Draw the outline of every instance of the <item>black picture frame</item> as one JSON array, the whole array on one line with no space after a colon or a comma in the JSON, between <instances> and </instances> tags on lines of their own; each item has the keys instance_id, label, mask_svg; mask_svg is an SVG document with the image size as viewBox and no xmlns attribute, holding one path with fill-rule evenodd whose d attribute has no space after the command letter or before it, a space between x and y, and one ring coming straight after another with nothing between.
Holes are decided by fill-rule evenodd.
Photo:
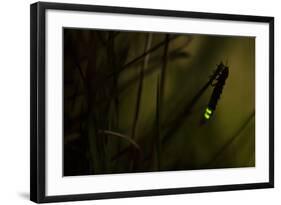
<instances>
[{"instance_id":1,"label":"black picture frame","mask_svg":"<svg viewBox=\"0 0 281 205\"><path fill-rule=\"evenodd\" d=\"M225 191L266 188L274 188L274 17L239 15L210 13L179 11L136 8L114 7L90 5L73 4L55 3L39 2L31 5L30 10L30 23L31 27L30 34L30 60L31 68L30 72L31 77L30 86L30 109L31 107L30 120L30 199L35 202L39 203L69 201L103 199L128 197L151 196L158 195L181 194L203 192ZM46 33L45 29L46 21L46 9L74 11L96 12L109 13L115 13L157 16L176 17L184 18L207 19L225 20L234 21L261 22L269 24L269 104L269 169L269 181L261 183L237 184L198 187L176 188L152 190L130 191L98 193L52 196L46 196L45 188L46 184L45 178L46 174L45 165L45 148L46 144L45 140L46 126L45 128L46 97L45 88L46 90L45 72L46 74L45 66L46 62L45 55L45 39Z\"/></svg>"}]
</instances>

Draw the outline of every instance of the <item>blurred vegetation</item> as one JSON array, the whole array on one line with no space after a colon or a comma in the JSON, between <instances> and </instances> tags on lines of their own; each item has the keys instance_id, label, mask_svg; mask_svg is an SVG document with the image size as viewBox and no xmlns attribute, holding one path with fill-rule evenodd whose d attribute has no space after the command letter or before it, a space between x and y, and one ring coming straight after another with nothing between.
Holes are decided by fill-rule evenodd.
<instances>
[{"instance_id":1,"label":"blurred vegetation","mask_svg":"<svg viewBox=\"0 0 281 205\"><path fill-rule=\"evenodd\" d=\"M137 32L103 31L83 29L64 29L64 143L64 176L79 175L119 173L204 169L245 167L255 166L255 39L251 37L174 34ZM207 105L213 89L209 84L210 76L221 61L229 65L229 74L216 110L211 119L205 124L199 124Z\"/></svg>"}]
</instances>

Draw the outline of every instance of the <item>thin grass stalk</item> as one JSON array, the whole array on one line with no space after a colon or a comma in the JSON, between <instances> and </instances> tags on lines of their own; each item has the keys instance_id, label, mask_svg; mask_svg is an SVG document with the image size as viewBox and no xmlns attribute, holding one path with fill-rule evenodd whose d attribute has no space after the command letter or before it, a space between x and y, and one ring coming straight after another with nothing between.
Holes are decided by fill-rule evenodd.
<instances>
[{"instance_id":1,"label":"thin grass stalk","mask_svg":"<svg viewBox=\"0 0 281 205\"><path fill-rule=\"evenodd\" d=\"M108 36L106 44L106 48L108 61L109 65L109 70L114 72L112 85L109 89L109 95L105 95L105 97L109 97L113 100L109 101L108 100L109 104L108 112L109 120L112 116L113 121L112 122L112 127L110 120L108 122L108 126L103 128L110 129L108 130L117 129L118 131L119 123L119 105L118 84L118 74L115 73L118 69L116 63L115 41L115 32L108 32ZM104 139L108 142L106 148L106 154L107 154L106 158L107 170L112 173L111 169L116 165L112 164L111 157L112 153L116 153L116 146L121 147L120 146L120 141L118 141L115 147L111 140L108 137L113 135L105 134ZM101 90L103 89L102 87Z\"/></svg>"},{"instance_id":2,"label":"thin grass stalk","mask_svg":"<svg viewBox=\"0 0 281 205\"><path fill-rule=\"evenodd\" d=\"M133 140L136 138L136 131L138 123L140 108L141 110L141 104L142 94L143 84L144 70L147 68L149 60L150 54L147 54L144 59L144 61L142 66L140 69L140 75L138 87L137 95L135 112L133 121L132 130L131 136ZM152 41L152 33L148 33L145 47L144 52L145 53L150 49ZM133 169L134 165L134 161L132 161L130 167L131 171Z\"/></svg>"},{"instance_id":3,"label":"thin grass stalk","mask_svg":"<svg viewBox=\"0 0 281 205\"><path fill-rule=\"evenodd\" d=\"M136 103L136 107L134 117L132 128L132 133L131 135L133 139L135 138L137 126L138 121L139 117L140 108L142 95L143 83L144 74L144 70L147 68L150 55L151 54L149 54L145 56L143 65L140 69L139 81L137 95ZM148 33L150 34L147 34L147 37L145 49L144 53L145 52L150 48L152 40L152 33Z\"/></svg>"},{"instance_id":4,"label":"thin grass stalk","mask_svg":"<svg viewBox=\"0 0 281 205\"><path fill-rule=\"evenodd\" d=\"M107 50L108 55L108 59L110 59L110 66L112 69L114 73L113 74L113 86L112 88L113 90L111 95L114 96L114 108L116 115L116 126L118 129L119 123L119 105L118 86L118 76L116 62L115 42L115 36L116 36L115 32L113 33L109 33L108 45Z\"/></svg>"},{"instance_id":5,"label":"thin grass stalk","mask_svg":"<svg viewBox=\"0 0 281 205\"><path fill-rule=\"evenodd\" d=\"M106 47L108 46L108 40L107 42L105 38L104 40L104 38L101 33L102 32L97 31L99 32L95 32L97 33L97 37L99 38L101 44ZM114 39L121 33L119 32L115 32L111 35L112 39Z\"/></svg>"},{"instance_id":6,"label":"thin grass stalk","mask_svg":"<svg viewBox=\"0 0 281 205\"><path fill-rule=\"evenodd\" d=\"M96 109L95 102L95 98L97 97L97 93L95 87L97 69L96 64L97 55L96 50L96 37L95 33L91 33L93 34L90 43L91 59L90 57L86 72L86 81L88 108L88 117L87 126L88 130L89 148L91 156L92 164L92 170L95 174L104 173L104 154L105 152L103 142L101 137L97 130L101 125L98 120L99 116L98 110Z\"/></svg>"},{"instance_id":7,"label":"thin grass stalk","mask_svg":"<svg viewBox=\"0 0 281 205\"><path fill-rule=\"evenodd\" d=\"M127 136L123 134L116 132L108 130L99 130L99 133L105 134L109 136L113 136L118 137L122 139L127 141L131 146L132 144L134 148L140 153L142 152L140 146L129 136Z\"/></svg>"},{"instance_id":8,"label":"thin grass stalk","mask_svg":"<svg viewBox=\"0 0 281 205\"><path fill-rule=\"evenodd\" d=\"M162 61L163 63L162 68L160 72L160 97L160 110L161 116L163 109L163 105L165 90L166 72L167 68L168 56L168 50L170 39L169 34L166 34L165 40L164 51Z\"/></svg>"},{"instance_id":9,"label":"thin grass stalk","mask_svg":"<svg viewBox=\"0 0 281 205\"><path fill-rule=\"evenodd\" d=\"M166 77L168 58L168 52L170 40L170 38L169 34L166 34L165 38L165 42L163 56L162 60L163 64L161 69L160 72L160 82L157 83L157 114L156 118L157 130L157 141L156 139L157 147L156 145L157 151L157 159L158 170L162 169L161 168L161 140L162 130L161 126L162 122L164 107L164 103L165 87Z\"/></svg>"},{"instance_id":10,"label":"thin grass stalk","mask_svg":"<svg viewBox=\"0 0 281 205\"><path fill-rule=\"evenodd\" d=\"M155 121L156 125L156 139L154 143L155 154L155 166L156 164L155 171L156 171L160 170L161 164L160 165L161 159L161 132L160 115L160 81L158 76L157 81L156 99L156 123Z\"/></svg>"}]
</instances>

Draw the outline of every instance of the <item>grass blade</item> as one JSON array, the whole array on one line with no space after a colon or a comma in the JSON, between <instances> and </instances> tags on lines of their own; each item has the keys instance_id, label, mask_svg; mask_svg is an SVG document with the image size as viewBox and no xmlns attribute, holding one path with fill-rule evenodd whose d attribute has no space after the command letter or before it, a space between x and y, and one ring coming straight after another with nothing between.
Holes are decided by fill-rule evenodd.
<instances>
[{"instance_id":1,"label":"grass blade","mask_svg":"<svg viewBox=\"0 0 281 205\"><path fill-rule=\"evenodd\" d=\"M138 89L137 94L136 107L133 122L132 128L132 132L131 136L133 140L134 139L136 138L136 132L139 116L141 102L141 98L143 86L143 84L144 70L147 68L149 60L150 55L149 53L145 56L144 60L143 65L140 70L140 75ZM146 52L150 49L152 41L152 33L148 33L144 52ZM134 161L132 161L131 164L131 170L133 169L134 165Z\"/></svg>"},{"instance_id":2,"label":"grass blade","mask_svg":"<svg viewBox=\"0 0 281 205\"><path fill-rule=\"evenodd\" d=\"M130 145L134 145L132 146L141 153L142 152L140 146L129 136L127 136L123 134L108 130L99 130L99 133L108 135L109 136L113 136L118 137L127 141L127 143L128 141Z\"/></svg>"},{"instance_id":3,"label":"grass blade","mask_svg":"<svg viewBox=\"0 0 281 205\"><path fill-rule=\"evenodd\" d=\"M136 108L133 121L132 129L132 133L131 135L133 139L135 138L137 125L139 116L140 108L141 99L143 84L144 70L147 68L148 64L149 58L150 54L146 55L144 61L143 65L140 70L139 84L138 86L137 97L136 104ZM150 48L152 40L152 33L149 33L147 37L145 49L145 53Z\"/></svg>"},{"instance_id":4,"label":"grass blade","mask_svg":"<svg viewBox=\"0 0 281 205\"><path fill-rule=\"evenodd\" d=\"M157 82L156 100L156 121L155 119L156 127L156 139L154 143L155 154L155 162L156 168L155 166L155 171L160 170L161 164L161 133L160 110L160 82L158 77Z\"/></svg>"}]
</instances>

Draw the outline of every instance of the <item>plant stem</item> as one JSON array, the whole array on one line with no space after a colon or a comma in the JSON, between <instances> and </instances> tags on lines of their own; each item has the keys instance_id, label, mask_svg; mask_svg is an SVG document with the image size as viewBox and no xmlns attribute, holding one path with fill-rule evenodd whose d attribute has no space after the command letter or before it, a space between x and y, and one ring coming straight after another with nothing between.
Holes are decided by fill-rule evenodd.
<instances>
[{"instance_id":1,"label":"plant stem","mask_svg":"<svg viewBox=\"0 0 281 205\"><path fill-rule=\"evenodd\" d=\"M136 138L136 132L139 116L141 102L142 96L143 82L144 70L147 68L149 60L150 54L147 54L144 59L143 65L140 69L140 75L138 89L137 93L136 106L133 122L132 128L132 132L131 136L133 140L134 139ZM150 49L152 41L152 33L148 33L144 52L146 52ZM131 165L131 169L133 169L134 161L132 161Z\"/></svg>"},{"instance_id":2,"label":"plant stem","mask_svg":"<svg viewBox=\"0 0 281 205\"><path fill-rule=\"evenodd\" d=\"M168 59L168 50L169 46L170 38L169 34L166 34L165 39L164 51L162 60L163 62L162 68L160 72L160 82L157 83L157 115L156 119L157 125L157 141L156 139L157 147L156 145L157 149L158 169L159 171L161 168L161 140L162 130L161 126L162 122L164 107L165 88L166 74Z\"/></svg>"}]
</instances>

